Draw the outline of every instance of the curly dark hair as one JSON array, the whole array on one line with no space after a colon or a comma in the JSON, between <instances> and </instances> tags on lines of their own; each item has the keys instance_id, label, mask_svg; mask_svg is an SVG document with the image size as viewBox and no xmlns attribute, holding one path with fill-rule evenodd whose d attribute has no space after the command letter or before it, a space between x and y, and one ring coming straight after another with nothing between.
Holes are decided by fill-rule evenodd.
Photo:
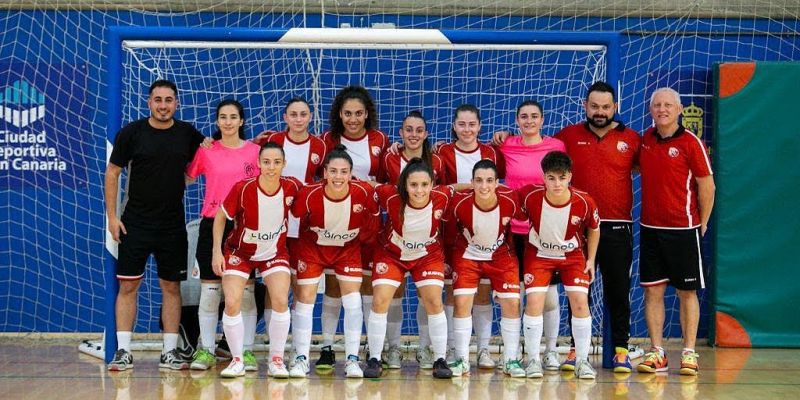
<instances>
[{"instance_id":1,"label":"curly dark hair","mask_svg":"<svg viewBox=\"0 0 800 400\"><path fill-rule=\"evenodd\" d=\"M340 112L344 104L347 100L354 99L359 100L364 106L367 113L367 117L365 121L365 130L373 129L377 124L377 114L375 104L369 92L363 86L352 85L346 87L339 91L331 106L329 118L330 133L335 142L338 142L344 132L344 125L340 116Z\"/></svg>"}]
</instances>

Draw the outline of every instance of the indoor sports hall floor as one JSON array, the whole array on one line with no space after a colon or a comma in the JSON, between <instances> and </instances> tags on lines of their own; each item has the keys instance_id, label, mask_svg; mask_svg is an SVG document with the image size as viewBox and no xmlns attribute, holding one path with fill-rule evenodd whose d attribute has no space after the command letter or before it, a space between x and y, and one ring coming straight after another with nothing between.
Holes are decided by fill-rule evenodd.
<instances>
[{"instance_id":1,"label":"indoor sports hall floor","mask_svg":"<svg viewBox=\"0 0 800 400\"><path fill-rule=\"evenodd\" d=\"M699 349L701 373L696 377L679 376L676 369L660 374L616 374L599 368L596 381L578 381L572 374L552 373L541 379L514 379L505 377L500 370L473 370L471 377L448 380L433 380L429 371L419 371L411 353L406 353L403 369L384 373L381 379L348 380L342 377L341 355L334 375L318 376L314 371L308 380L278 380L267 377L263 352L259 354L262 369L243 378L224 380L217 376L222 363L214 371L161 371L157 368L158 352L134 352L136 369L109 374L101 360L77 352L75 342L0 337L0 399L118 399L201 399L205 400L228 399L307 399L311 400L366 399L395 399L412 400L447 399L683 399L800 399L800 350L770 349L726 349L703 347ZM676 343L669 349L670 361L676 364L679 347ZM598 357L591 360L596 367L601 363Z\"/></svg>"}]
</instances>

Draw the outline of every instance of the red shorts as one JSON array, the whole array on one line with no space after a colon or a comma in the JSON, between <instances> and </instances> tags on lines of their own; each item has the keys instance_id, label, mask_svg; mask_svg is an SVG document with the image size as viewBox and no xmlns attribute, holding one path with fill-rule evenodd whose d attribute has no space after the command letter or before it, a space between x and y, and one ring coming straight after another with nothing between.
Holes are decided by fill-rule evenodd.
<instances>
[{"instance_id":1,"label":"red shorts","mask_svg":"<svg viewBox=\"0 0 800 400\"><path fill-rule=\"evenodd\" d=\"M489 279L496 297L501 298L519 298L520 281L519 280L518 263L516 257L504 252L501 256L494 260L488 261L479 261L460 258L454 263L453 282L453 295L476 295L478 286L483 277Z\"/></svg>"},{"instance_id":2,"label":"red shorts","mask_svg":"<svg viewBox=\"0 0 800 400\"><path fill-rule=\"evenodd\" d=\"M250 279L251 275L253 271L258 271L262 278L276 272L282 272L291 273L289 258L287 254L283 253L278 254L270 260L262 261L254 261L234 254L230 254L230 250L225 249L223 253L224 257L224 265L225 269L223 275L232 275L239 276L245 279Z\"/></svg>"},{"instance_id":3,"label":"red shorts","mask_svg":"<svg viewBox=\"0 0 800 400\"><path fill-rule=\"evenodd\" d=\"M444 285L453 285L453 258L455 258L452 251L445 251L444 272Z\"/></svg>"},{"instance_id":4,"label":"red shorts","mask_svg":"<svg viewBox=\"0 0 800 400\"><path fill-rule=\"evenodd\" d=\"M297 276L298 285L318 284L325 270L332 269L338 280L361 283L362 279L362 270L360 250L360 245L351 245L343 247L320 246L300 240L294 250L298 259L294 271Z\"/></svg>"},{"instance_id":5,"label":"red shorts","mask_svg":"<svg viewBox=\"0 0 800 400\"><path fill-rule=\"evenodd\" d=\"M440 252L429 254L419 259L410 261L401 261L395 256L379 247L375 252L372 275L373 279L372 281L373 287L378 285L387 284L398 288L405 279L406 272L410 273L415 284L418 288L429 285L444 286L445 269L444 258Z\"/></svg>"},{"instance_id":6,"label":"red shorts","mask_svg":"<svg viewBox=\"0 0 800 400\"><path fill-rule=\"evenodd\" d=\"M586 266L586 262L582 255L578 257L568 258L564 260L547 259L526 255L524 262L524 281L526 293L539 292L546 292L550 284L551 278L554 272L559 272L563 286L565 291L576 291L588 294L588 289L591 282L590 277L588 273L583 272Z\"/></svg>"},{"instance_id":7,"label":"red shorts","mask_svg":"<svg viewBox=\"0 0 800 400\"><path fill-rule=\"evenodd\" d=\"M373 260L375 251L374 250L377 243L370 245L364 243L361 247L361 254L363 273L364 276L371 276L372 272Z\"/></svg>"}]
</instances>

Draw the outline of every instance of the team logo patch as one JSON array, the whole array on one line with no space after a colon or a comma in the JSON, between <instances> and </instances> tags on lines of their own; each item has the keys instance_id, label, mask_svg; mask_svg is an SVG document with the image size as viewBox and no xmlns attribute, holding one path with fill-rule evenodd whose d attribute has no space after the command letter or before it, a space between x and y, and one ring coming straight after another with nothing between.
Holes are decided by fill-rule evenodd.
<instances>
[{"instance_id":1,"label":"team logo patch","mask_svg":"<svg viewBox=\"0 0 800 400\"><path fill-rule=\"evenodd\" d=\"M444 268L445 274L450 275L454 273L451 266L448 264L444 264Z\"/></svg>"},{"instance_id":2,"label":"team logo patch","mask_svg":"<svg viewBox=\"0 0 800 400\"><path fill-rule=\"evenodd\" d=\"M379 156L381 152L381 148L377 146L373 146L372 145L371 150L372 155L377 156Z\"/></svg>"},{"instance_id":3,"label":"team logo patch","mask_svg":"<svg viewBox=\"0 0 800 400\"><path fill-rule=\"evenodd\" d=\"M421 275L423 276L421 277L425 277L432 276L430 277L437 276L443 278L444 278L444 274L440 272L436 271L423 271Z\"/></svg>"},{"instance_id":4,"label":"team logo patch","mask_svg":"<svg viewBox=\"0 0 800 400\"><path fill-rule=\"evenodd\" d=\"M311 153L310 156L310 160L314 165L318 165L320 161L320 157L319 155L315 153Z\"/></svg>"},{"instance_id":5,"label":"team logo patch","mask_svg":"<svg viewBox=\"0 0 800 400\"><path fill-rule=\"evenodd\" d=\"M293 202L294 198L293 196L289 196L285 198L285 202L287 206L291 206Z\"/></svg>"},{"instance_id":6,"label":"team logo patch","mask_svg":"<svg viewBox=\"0 0 800 400\"><path fill-rule=\"evenodd\" d=\"M389 268L388 269L388 264L381 262L374 264L374 269L377 274L383 274L387 273Z\"/></svg>"},{"instance_id":7,"label":"team logo patch","mask_svg":"<svg viewBox=\"0 0 800 400\"><path fill-rule=\"evenodd\" d=\"M374 192L373 194L373 198L376 203L379 202L379 197L377 192Z\"/></svg>"},{"instance_id":8,"label":"team logo patch","mask_svg":"<svg viewBox=\"0 0 800 400\"><path fill-rule=\"evenodd\" d=\"M260 170L257 166L249 162L248 162L244 164L244 168L245 176L249 178L249 177L253 177L257 175Z\"/></svg>"},{"instance_id":9,"label":"team logo patch","mask_svg":"<svg viewBox=\"0 0 800 400\"><path fill-rule=\"evenodd\" d=\"M511 218L509 217L504 217L501 222L502 225L505 226L509 223Z\"/></svg>"},{"instance_id":10,"label":"team logo patch","mask_svg":"<svg viewBox=\"0 0 800 400\"><path fill-rule=\"evenodd\" d=\"M574 214L571 218L571 224L575 225L579 225L580 224L582 220L579 216L575 215Z\"/></svg>"},{"instance_id":11,"label":"team logo patch","mask_svg":"<svg viewBox=\"0 0 800 400\"><path fill-rule=\"evenodd\" d=\"M347 273L358 273L362 272L362 268L361 267L345 266L344 268L344 272Z\"/></svg>"},{"instance_id":12,"label":"team logo patch","mask_svg":"<svg viewBox=\"0 0 800 400\"><path fill-rule=\"evenodd\" d=\"M575 284L582 284L589 285L590 283L589 281L578 278L575 278L574 281Z\"/></svg>"},{"instance_id":13,"label":"team logo patch","mask_svg":"<svg viewBox=\"0 0 800 400\"><path fill-rule=\"evenodd\" d=\"M459 276L457 272L453 271L452 275L452 279L454 283L458 280L458 276Z\"/></svg>"},{"instance_id":14,"label":"team logo patch","mask_svg":"<svg viewBox=\"0 0 800 400\"><path fill-rule=\"evenodd\" d=\"M238 265L241 263L241 259L237 256L233 255L231 255L228 260L228 264L234 266Z\"/></svg>"},{"instance_id":15,"label":"team logo patch","mask_svg":"<svg viewBox=\"0 0 800 400\"><path fill-rule=\"evenodd\" d=\"M307 268L307 266L305 262L298 260L297 264L297 268L298 272L305 272Z\"/></svg>"},{"instance_id":16,"label":"team logo patch","mask_svg":"<svg viewBox=\"0 0 800 400\"><path fill-rule=\"evenodd\" d=\"M678 156L679 155L679 151L678 149L674 147L670 147L668 150L668 154L669 156L674 158Z\"/></svg>"},{"instance_id":17,"label":"team logo patch","mask_svg":"<svg viewBox=\"0 0 800 400\"><path fill-rule=\"evenodd\" d=\"M533 274L527 273L524 276L524 281L526 285L530 285L534 280L534 278Z\"/></svg>"},{"instance_id":18,"label":"team logo patch","mask_svg":"<svg viewBox=\"0 0 800 400\"><path fill-rule=\"evenodd\" d=\"M443 210L439 209L438 209L434 211L434 218L437 220L441 219L441 218L443 214Z\"/></svg>"},{"instance_id":19,"label":"team logo patch","mask_svg":"<svg viewBox=\"0 0 800 400\"><path fill-rule=\"evenodd\" d=\"M600 220L599 215L599 211L596 209L595 208L593 215L593 217L596 222Z\"/></svg>"},{"instance_id":20,"label":"team logo patch","mask_svg":"<svg viewBox=\"0 0 800 400\"><path fill-rule=\"evenodd\" d=\"M353 213L361 213L363 210L363 206L360 204L354 204L352 208Z\"/></svg>"},{"instance_id":21,"label":"team logo patch","mask_svg":"<svg viewBox=\"0 0 800 400\"><path fill-rule=\"evenodd\" d=\"M618 151L622 153L624 153L628 151L629 149L629 147L627 143L623 141L618 141L616 146Z\"/></svg>"}]
</instances>

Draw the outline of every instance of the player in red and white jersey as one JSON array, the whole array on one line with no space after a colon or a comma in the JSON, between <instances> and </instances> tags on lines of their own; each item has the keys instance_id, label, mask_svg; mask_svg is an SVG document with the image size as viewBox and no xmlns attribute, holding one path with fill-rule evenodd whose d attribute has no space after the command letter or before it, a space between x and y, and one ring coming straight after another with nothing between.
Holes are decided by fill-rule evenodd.
<instances>
[{"instance_id":1,"label":"player in red and white jersey","mask_svg":"<svg viewBox=\"0 0 800 400\"><path fill-rule=\"evenodd\" d=\"M575 373L578 378L594 378L596 374L588 360L591 335L591 317L588 307L588 288L594 277L596 252L600 236L599 225L599 213L594 201L588 194L570 188L571 172L571 161L565 153L553 150L544 157L541 164L545 177L545 187L527 186L519 190L520 199L531 226L525 251L524 270L524 281L528 298L523 319L525 346L529 362L525 372L528 377L542 377L542 366L539 357L539 348L543 330L543 320L542 316L546 294L553 272L559 272L572 309L572 334L575 340L576 360Z\"/></svg>"},{"instance_id":2,"label":"player in red and white jersey","mask_svg":"<svg viewBox=\"0 0 800 400\"><path fill-rule=\"evenodd\" d=\"M675 287L680 303L684 348L681 357L680 374L694 375L698 373L697 354L694 350L699 320L699 303L696 291L705 287L705 278L702 264L701 237L705 234L714 202L715 187L709 158L703 142L679 123L683 108L678 91L668 88L659 88L652 94L649 111L656 125L643 134L640 161L642 196L642 208L640 238L640 281L645 290L645 314L653 347L645 356L645 360L637 366L637 371L650 373L668 370L667 358L662 345L662 330L664 322L664 296L667 284Z\"/></svg>"},{"instance_id":3,"label":"player in red and white jersey","mask_svg":"<svg viewBox=\"0 0 800 400\"><path fill-rule=\"evenodd\" d=\"M372 187L364 182L352 181L352 161L343 146L339 145L327 155L324 165L325 179L318 183L303 187L294 203L292 213L301 220L300 238L295 249L298 259L296 268L297 282L295 312L293 326L293 338L297 356L290 372L292 376L305 377L308 372L308 360L311 337L313 311L318 285L325 269L333 269L339 284L344 312L345 349L347 357L345 372L347 377L361 377L363 374L358 363L358 350L361 332L362 316L360 287L362 279L361 236L377 234L369 231L374 225L371 221L377 218L377 208Z\"/></svg>"},{"instance_id":4,"label":"player in red and white jersey","mask_svg":"<svg viewBox=\"0 0 800 400\"><path fill-rule=\"evenodd\" d=\"M632 213L633 198L632 175L638 164L641 136L621 122L615 119L616 104L614 88L604 82L600 81L594 83L588 90L584 105L587 121L564 128L554 136L566 144L566 152L574 161L572 185L577 188L588 192L597 202L601 220L601 239L598 247L597 266L602 272L603 299L609 310L611 323L611 339L615 348L615 353L612 363L615 372L631 372L628 341L630 329L630 276L633 246Z\"/></svg>"},{"instance_id":5,"label":"player in red and white jersey","mask_svg":"<svg viewBox=\"0 0 800 400\"><path fill-rule=\"evenodd\" d=\"M428 315L428 324L434 355L433 375L437 378L450 378L452 374L445 360L447 336L447 324L441 300L444 275L444 258L440 237L441 221L452 195L452 188L445 186L433 187L433 173L429 165L417 157L410 161L401 174L397 186L381 185L375 188L380 207L387 212L388 219L380 236L380 244L376 250L373 266L373 302L368 325L368 339L370 355L365 372L366 377L379 377L382 371L380 360L386 333L388 309L394 293L404 279L406 272L410 272Z\"/></svg>"},{"instance_id":6,"label":"player in red and white jersey","mask_svg":"<svg viewBox=\"0 0 800 400\"><path fill-rule=\"evenodd\" d=\"M225 296L225 309L223 317L223 326L232 356L231 364L220 373L224 377L244 376L245 368L242 358L243 350L244 328L240 307L245 286L251 273L258 269L269 291L273 308L273 317L268 328L271 342L271 361L269 365L269 375L289 377L283 361L285 343L288 335L290 316L288 309L288 297L290 282L289 258L286 246L287 215L301 184L296 179L280 177L285 161L283 150L275 143L266 143L258 154L261 173L257 178L241 181L235 184L218 211L214 221L212 266L216 274L222 277L222 285ZM223 250L222 243L226 220L235 220L234 229L228 237Z\"/></svg>"},{"instance_id":7,"label":"player in red and white jersey","mask_svg":"<svg viewBox=\"0 0 800 400\"><path fill-rule=\"evenodd\" d=\"M510 188L500 187L495 164L490 160L481 160L473 167L472 190L456 193L446 215L446 222L457 235L456 245L453 250L453 280L455 303L453 324L456 361L450 365L454 375L469 375L469 344L472 328L472 303L481 278L489 278L501 308L502 317L500 323L504 346L504 372L513 377L525 377L525 372L517 357L520 332L520 284L517 261L509 242L511 219L524 218L514 192Z\"/></svg>"},{"instance_id":8,"label":"player in red and white jersey","mask_svg":"<svg viewBox=\"0 0 800 400\"><path fill-rule=\"evenodd\" d=\"M478 138L481 127L481 118L478 108L470 104L463 104L455 109L452 134L456 141L452 143L441 145L437 153L443 159L445 174L444 184L455 184L457 189L467 189L471 187L472 169L477 162L483 159L490 159L497 165L499 178L505 178L505 162L500 152L491 146L479 143ZM488 279L484 279L479 286L478 292L474 299L473 313L478 349L478 367L483 368L494 368L495 364L490 355L488 348L491 337L493 310L490 297L491 287ZM445 280L446 306L446 312L448 316L448 327L450 342L447 346L452 349L453 327L452 321L453 309L452 281L451 276L452 268L448 267L447 275ZM452 247L455 237L444 237L445 247ZM451 257L449 252L446 257ZM448 260L448 265L453 264Z\"/></svg>"}]
</instances>

